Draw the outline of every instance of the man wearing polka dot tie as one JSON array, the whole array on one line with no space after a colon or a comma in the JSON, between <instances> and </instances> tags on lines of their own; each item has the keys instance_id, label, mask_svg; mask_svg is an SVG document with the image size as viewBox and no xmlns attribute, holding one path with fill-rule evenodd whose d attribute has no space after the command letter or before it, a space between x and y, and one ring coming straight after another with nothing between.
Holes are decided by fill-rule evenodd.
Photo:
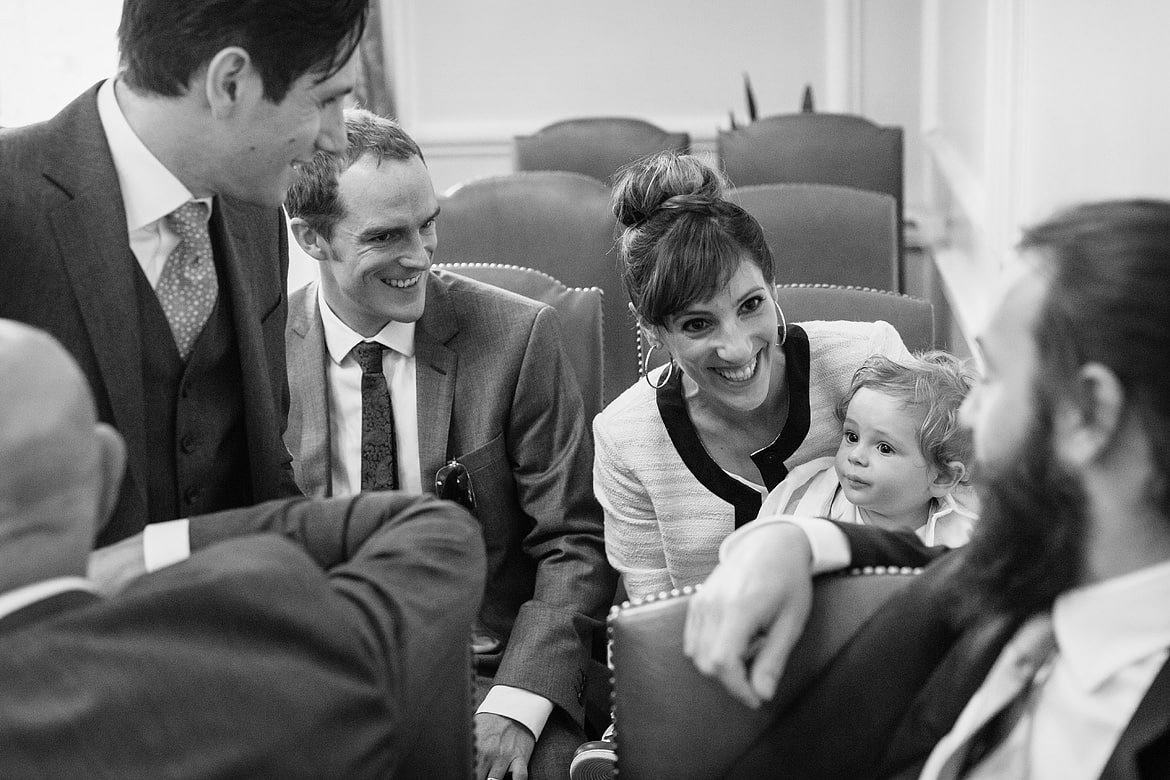
<instances>
[{"instance_id":1,"label":"man wearing polka dot tie","mask_svg":"<svg viewBox=\"0 0 1170 780\"><path fill-rule=\"evenodd\" d=\"M355 48L365 24L367 0L262 0L242 5L235 0L125 0L119 34L122 62L117 76L93 87L46 123L0 131L0 315L48 330L72 352L94 389L101 419L117 428L129 445L129 465L114 515L98 536L98 546L124 539L153 523L297 493L282 437L288 402L283 344L286 309L287 240L280 207L297 165L343 144L342 101L355 85Z\"/></svg>"}]
</instances>

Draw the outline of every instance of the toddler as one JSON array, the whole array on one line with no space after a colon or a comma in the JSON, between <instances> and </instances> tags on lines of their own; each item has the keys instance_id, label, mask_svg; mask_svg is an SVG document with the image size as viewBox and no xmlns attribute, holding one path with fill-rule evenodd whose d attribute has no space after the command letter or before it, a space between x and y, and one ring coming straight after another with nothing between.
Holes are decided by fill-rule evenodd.
<instances>
[{"instance_id":1,"label":"toddler","mask_svg":"<svg viewBox=\"0 0 1170 780\"><path fill-rule=\"evenodd\" d=\"M822 457L795 468L766 498L758 515L795 514L914 531L925 544L956 547L966 543L977 518L974 494L967 486L971 459L971 437L958 423L958 411L975 378L959 359L945 352L927 352L903 363L878 355L868 358L854 375L850 389L836 408L844 429L836 456Z\"/></svg>"}]
</instances>

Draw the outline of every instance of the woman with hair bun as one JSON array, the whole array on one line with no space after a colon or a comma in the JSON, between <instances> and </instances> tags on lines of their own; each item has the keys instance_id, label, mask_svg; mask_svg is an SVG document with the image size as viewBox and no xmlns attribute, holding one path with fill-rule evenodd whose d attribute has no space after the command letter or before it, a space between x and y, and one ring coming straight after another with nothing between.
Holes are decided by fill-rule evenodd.
<instances>
[{"instance_id":1,"label":"woman with hair bun","mask_svg":"<svg viewBox=\"0 0 1170 780\"><path fill-rule=\"evenodd\" d=\"M775 263L757 220L726 198L723 177L695 156L666 152L635 162L620 173L613 195L613 211L623 227L619 255L631 308L651 350L664 351L670 360L620 395L594 421L595 453L594 488L604 509L607 552L632 598L701 582L716 565L720 542L734 529L756 517L763 497L795 466L836 451L841 433L835 410L857 368L873 353L900 359L910 356L895 329L887 323L826 322L786 323L775 297Z\"/></svg>"}]
</instances>

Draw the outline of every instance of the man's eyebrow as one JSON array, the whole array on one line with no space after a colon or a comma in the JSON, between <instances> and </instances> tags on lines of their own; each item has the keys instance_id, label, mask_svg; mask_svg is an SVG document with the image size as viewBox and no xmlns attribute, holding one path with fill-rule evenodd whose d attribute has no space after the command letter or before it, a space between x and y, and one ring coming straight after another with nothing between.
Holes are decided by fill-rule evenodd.
<instances>
[{"instance_id":1,"label":"man's eyebrow","mask_svg":"<svg viewBox=\"0 0 1170 780\"><path fill-rule=\"evenodd\" d=\"M379 236L390 234L400 234L405 231L405 227L400 225L389 226L381 225L376 225L367 228L356 234L357 240L363 242L371 240Z\"/></svg>"},{"instance_id":2,"label":"man's eyebrow","mask_svg":"<svg viewBox=\"0 0 1170 780\"><path fill-rule=\"evenodd\" d=\"M355 234L356 239L362 243L383 235L401 235L411 227L407 225L397 224L395 225L374 225L363 230ZM435 211L429 216L421 221L420 225L430 222L436 219L440 212L440 207L436 207Z\"/></svg>"}]
</instances>

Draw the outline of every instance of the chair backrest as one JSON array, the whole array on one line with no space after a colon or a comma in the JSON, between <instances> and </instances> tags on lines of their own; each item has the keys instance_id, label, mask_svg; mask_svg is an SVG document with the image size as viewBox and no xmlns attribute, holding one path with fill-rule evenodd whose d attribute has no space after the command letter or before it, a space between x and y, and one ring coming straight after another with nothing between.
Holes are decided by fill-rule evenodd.
<instances>
[{"instance_id":1,"label":"chair backrest","mask_svg":"<svg viewBox=\"0 0 1170 780\"><path fill-rule=\"evenodd\" d=\"M881 290L848 286L817 284L794 284L777 286L777 298L789 322L802 322L814 320L885 321L894 326L911 352L927 351L935 347L934 307L931 302L917 297Z\"/></svg>"},{"instance_id":2,"label":"chair backrest","mask_svg":"<svg viewBox=\"0 0 1170 780\"><path fill-rule=\"evenodd\" d=\"M931 302L917 297L881 290L848 286L821 284L792 284L776 286L776 296L788 323L797 323L819 320L831 321L835 320L869 322L881 320L889 323L897 330L907 348L912 352L926 351L935 348L934 306ZM650 356L648 368L652 369L666 362L665 350L655 350ZM640 366L648 348L638 332L637 357Z\"/></svg>"},{"instance_id":3,"label":"chair backrest","mask_svg":"<svg viewBox=\"0 0 1170 780\"><path fill-rule=\"evenodd\" d=\"M598 286L604 291L604 396L606 403L638 379L634 324L621 283L614 240L616 223L609 206L610 190L598 181L581 174L559 171L515 173L472 180L447 190L439 199L442 212L439 224L439 241L435 257L438 263L479 263L517 265L542 271L572 287Z\"/></svg>"},{"instance_id":4,"label":"chair backrest","mask_svg":"<svg viewBox=\"0 0 1170 780\"><path fill-rule=\"evenodd\" d=\"M767 725L797 697L839 652L863 623L891 596L910 582L916 570L868 570L822 577L815 581L812 611L806 629L791 654L775 696L758 710L752 710L730 697L718 682L699 673L683 650L683 632L691 588L612 609L609 619L614 718L616 725L618 773L623 780L670 777L676 780L703 780L722 777L740 755L762 734Z\"/></svg>"},{"instance_id":5,"label":"chair backrest","mask_svg":"<svg viewBox=\"0 0 1170 780\"><path fill-rule=\"evenodd\" d=\"M724 170L735 186L774 183L811 183L832 184L885 193L894 198L897 205L899 258L903 247L901 226L904 222L903 187L903 133L901 127L883 127L857 115L828 113L796 113L765 117L744 127L718 133L717 148Z\"/></svg>"},{"instance_id":6,"label":"chair backrest","mask_svg":"<svg viewBox=\"0 0 1170 780\"><path fill-rule=\"evenodd\" d=\"M891 195L837 185L815 184L760 184L741 187L730 192L728 198L742 207L760 223L777 264L777 277L787 283L820 283L861 286L894 291L898 290L898 227L897 204Z\"/></svg>"},{"instance_id":7,"label":"chair backrest","mask_svg":"<svg viewBox=\"0 0 1170 780\"><path fill-rule=\"evenodd\" d=\"M625 164L658 151L669 150L690 151L690 134L669 132L641 119L622 117L586 117L564 120L547 126L531 135L514 136L513 147L514 169L518 171L557 170L571 171L588 175L610 185L613 173Z\"/></svg>"},{"instance_id":8,"label":"chair backrest","mask_svg":"<svg viewBox=\"0 0 1170 780\"><path fill-rule=\"evenodd\" d=\"M588 423L601 410L603 403L603 292L597 287L569 287L548 274L529 268L512 265L477 263L440 264L435 267L502 288L549 305L555 310L561 324L562 340L580 389Z\"/></svg>"}]
</instances>

